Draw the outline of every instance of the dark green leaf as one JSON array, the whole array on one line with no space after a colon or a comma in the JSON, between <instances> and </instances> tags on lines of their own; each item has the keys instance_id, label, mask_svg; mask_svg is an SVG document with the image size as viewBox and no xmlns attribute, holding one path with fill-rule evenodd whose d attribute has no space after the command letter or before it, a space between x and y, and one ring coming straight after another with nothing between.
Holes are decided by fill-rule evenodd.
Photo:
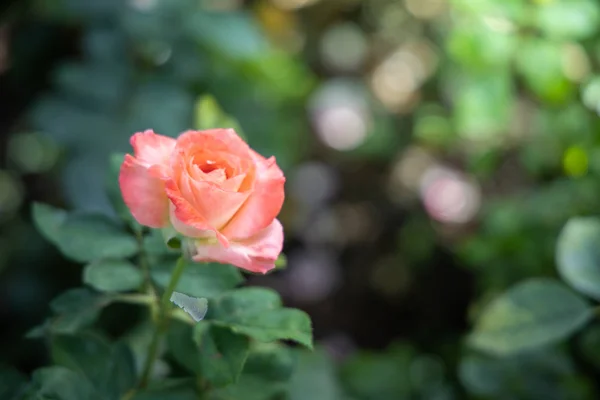
<instances>
[{"instance_id":1,"label":"dark green leaf","mask_svg":"<svg viewBox=\"0 0 600 400\"><path fill-rule=\"evenodd\" d=\"M106 400L96 393L91 383L83 376L76 372L60 366L54 366L40 369L33 372L32 381L27 393L29 395L28 399L43 400Z\"/></svg>"},{"instance_id":2,"label":"dark green leaf","mask_svg":"<svg viewBox=\"0 0 600 400\"><path fill-rule=\"evenodd\" d=\"M102 215L90 214L74 214L69 216L60 229L58 245L64 255L78 262L91 262L99 259L114 258L126 258L135 255L138 249L137 241L131 236L124 232L121 228L108 218Z\"/></svg>"},{"instance_id":3,"label":"dark green leaf","mask_svg":"<svg viewBox=\"0 0 600 400\"><path fill-rule=\"evenodd\" d=\"M360 398L399 398L409 398L411 393L411 379L409 372L414 353L411 347L400 345L395 345L383 353L361 352L356 354L346 362L341 371L341 380L350 393Z\"/></svg>"},{"instance_id":4,"label":"dark green leaf","mask_svg":"<svg viewBox=\"0 0 600 400\"><path fill-rule=\"evenodd\" d=\"M31 338L36 337L41 337L44 333L49 332L64 334L72 334L92 324L97 318L102 309L111 303L112 298L104 294L98 293L86 288L76 288L67 291L57 297L50 303L50 307L55 315L43 325L29 332L27 336Z\"/></svg>"},{"instance_id":5,"label":"dark green leaf","mask_svg":"<svg viewBox=\"0 0 600 400\"><path fill-rule=\"evenodd\" d=\"M230 329L206 323L200 323L195 326L194 333L194 339L200 351L200 360L199 364L200 372L200 376L209 381L212 386L218 387L227 385L236 382L241 372L248 355L249 341L247 337L234 333Z\"/></svg>"},{"instance_id":6,"label":"dark green leaf","mask_svg":"<svg viewBox=\"0 0 600 400\"><path fill-rule=\"evenodd\" d=\"M195 383L193 379L167 379L157 382L153 382L146 389L136 392L136 393L132 400L198 400L198 396L195 387Z\"/></svg>"},{"instance_id":7,"label":"dark green leaf","mask_svg":"<svg viewBox=\"0 0 600 400\"><path fill-rule=\"evenodd\" d=\"M144 237L143 242L143 246L144 250L149 256L154 257L159 259L159 261L164 261L160 258L164 257L166 261L167 255L179 255L180 251L175 250L169 247L165 243L165 238L162 230L156 229L152 229L149 234ZM170 263L165 263L164 268L167 269L170 265L172 269ZM176 257L172 263L174 264L176 261Z\"/></svg>"},{"instance_id":8,"label":"dark green leaf","mask_svg":"<svg viewBox=\"0 0 600 400\"><path fill-rule=\"evenodd\" d=\"M297 309L281 308L281 301L278 294L274 291L260 288L243 288L226 293L215 301L214 306L209 309L210 317L217 324L229 327L235 332L241 333L250 336L259 341L266 342L285 339L295 341L307 347L312 349L312 332L311 321L307 314Z\"/></svg>"},{"instance_id":9,"label":"dark green leaf","mask_svg":"<svg viewBox=\"0 0 600 400\"><path fill-rule=\"evenodd\" d=\"M55 363L77 372L86 377L95 387L98 393L101 393L108 398L118 398L134 386L135 382L135 374L133 357L128 347L123 344L112 345L96 336L88 334L77 336L55 336L52 341L52 356Z\"/></svg>"},{"instance_id":10,"label":"dark green leaf","mask_svg":"<svg viewBox=\"0 0 600 400\"><path fill-rule=\"evenodd\" d=\"M278 381L283 382L288 381L292 375L296 362L297 354L288 347L278 343L257 343L251 350L243 370L243 375L254 375L259 377L267 382L273 382Z\"/></svg>"},{"instance_id":11,"label":"dark green leaf","mask_svg":"<svg viewBox=\"0 0 600 400\"><path fill-rule=\"evenodd\" d=\"M268 49L267 43L255 21L251 17L248 13L242 12L230 12L226 13L212 12L207 12L199 10L186 16L184 28L189 35L210 48L229 58L238 59L250 59L258 56Z\"/></svg>"},{"instance_id":12,"label":"dark green leaf","mask_svg":"<svg viewBox=\"0 0 600 400\"><path fill-rule=\"evenodd\" d=\"M182 235L178 232L172 227L167 227L160 230L162 234L165 246L169 249L173 250L177 250L181 249L182 243Z\"/></svg>"},{"instance_id":13,"label":"dark green leaf","mask_svg":"<svg viewBox=\"0 0 600 400\"><path fill-rule=\"evenodd\" d=\"M176 361L182 366L194 373L200 373L200 354L197 346L193 338L193 327L187 324L177 321L173 321L170 326L167 337L167 340L170 352Z\"/></svg>"},{"instance_id":14,"label":"dark green leaf","mask_svg":"<svg viewBox=\"0 0 600 400\"><path fill-rule=\"evenodd\" d=\"M141 271L132 264L126 261L120 260L101 260L88 265L85 267L83 275L83 282L100 291L113 292L127 291L137 289L143 282L143 275Z\"/></svg>"},{"instance_id":15,"label":"dark green leaf","mask_svg":"<svg viewBox=\"0 0 600 400\"><path fill-rule=\"evenodd\" d=\"M584 359L593 365L598 369L600 369L600 325L596 324L584 330L582 334L578 338L578 346L580 350L580 353Z\"/></svg>"},{"instance_id":16,"label":"dark green leaf","mask_svg":"<svg viewBox=\"0 0 600 400\"><path fill-rule=\"evenodd\" d=\"M56 245L59 243L59 236L62 225L64 224L67 218L67 212L63 210L41 203L34 203L32 207L32 213L33 221L36 227L43 235L47 240Z\"/></svg>"},{"instance_id":17,"label":"dark green leaf","mask_svg":"<svg viewBox=\"0 0 600 400\"><path fill-rule=\"evenodd\" d=\"M126 233L116 224L105 216L94 214L67 214L64 210L60 210L44 204L33 204L33 218L36 226L47 239L56 245L65 256L79 262L88 262L106 258L126 258L134 255L137 251L137 243L135 239Z\"/></svg>"},{"instance_id":18,"label":"dark green leaf","mask_svg":"<svg viewBox=\"0 0 600 400\"><path fill-rule=\"evenodd\" d=\"M131 132L142 131L151 127L157 133L173 137L189 128L189 121L191 121L194 98L187 88L162 80L158 77L153 80L148 80L143 85L139 85L131 94L130 101L130 107L127 114L128 120L126 124L126 131ZM166 103L164 99L170 99Z\"/></svg>"},{"instance_id":19,"label":"dark green leaf","mask_svg":"<svg viewBox=\"0 0 600 400\"><path fill-rule=\"evenodd\" d=\"M505 355L519 352L550 344L565 338L583 326L593 316L593 311L586 302L568 289L554 280L540 278L530 280L516 285L496 299L483 310L474 330L468 339L471 345L482 350L499 355Z\"/></svg>"},{"instance_id":20,"label":"dark green leaf","mask_svg":"<svg viewBox=\"0 0 600 400\"><path fill-rule=\"evenodd\" d=\"M24 375L23 375L15 369L10 367L0 365L0 399L7 400L15 400L20 398L20 394L22 394L26 383L26 379Z\"/></svg>"},{"instance_id":21,"label":"dark green leaf","mask_svg":"<svg viewBox=\"0 0 600 400\"><path fill-rule=\"evenodd\" d=\"M559 237L556 250L556 260L561 277L575 289L584 294L592 297L597 300L600 300L600 219L591 217L580 218L572 218L564 227Z\"/></svg>"},{"instance_id":22,"label":"dark green leaf","mask_svg":"<svg viewBox=\"0 0 600 400\"><path fill-rule=\"evenodd\" d=\"M289 385L289 389L288 396L289 400L303 400L307 399L316 400L337 400L343 398L342 391L336 373L335 369L330 359L324 351L319 349L313 352L308 352L304 351L298 353L298 363Z\"/></svg>"},{"instance_id":23,"label":"dark green leaf","mask_svg":"<svg viewBox=\"0 0 600 400\"><path fill-rule=\"evenodd\" d=\"M210 298L215 297L230 289L234 288L242 282L243 278L238 268L229 265L213 264L204 264L190 262L186 268L177 286L176 290L189 296ZM151 267L151 275L156 284L164 288L168 283L177 259L173 257L163 257Z\"/></svg>"},{"instance_id":24,"label":"dark green leaf","mask_svg":"<svg viewBox=\"0 0 600 400\"><path fill-rule=\"evenodd\" d=\"M296 356L291 349L278 343L271 343L267 344L258 344L252 349L244 366L242 374L236 383L211 392L210 399L223 399L266 400L283 398L286 391L286 382L290 379L296 359Z\"/></svg>"},{"instance_id":25,"label":"dark green leaf","mask_svg":"<svg viewBox=\"0 0 600 400\"><path fill-rule=\"evenodd\" d=\"M459 379L469 393L477 398L501 399L499 398L530 399L541 398L551 400L560 400L566 398L586 399L590 396L579 396L574 386L564 384L574 376L575 368L567 352L548 348L508 357L485 357L481 355L468 355L462 359L459 368Z\"/></svg>"},{"instance_id":26,"label":"dark green leaf","mask_svg":"<svg viewBox=\"0 0 600 400\"><path fill-rule=\"evenodd\" d=\"M225 387L211 392L209 396L209 400L280 400L285 398L286 386L280 382L271 382L252 375L242 375L237 383Z\"/></svg>"},{"instance_id":27,"label":"dark green leaf","mask_svg":"<svg viewBox=\"0 0 600 400\"><path fill-rule=\"evenodd\" d=\"M217 400L235 399L252 400L272 400L285 398L286 387L286 383L290 378L297 358L295 352L289 348L278 343L270 343L266 344L258 343L251 350L243 370L242 374L236 383L217 390L211 391L209 398Z\"/></svg>"}]
</instances>

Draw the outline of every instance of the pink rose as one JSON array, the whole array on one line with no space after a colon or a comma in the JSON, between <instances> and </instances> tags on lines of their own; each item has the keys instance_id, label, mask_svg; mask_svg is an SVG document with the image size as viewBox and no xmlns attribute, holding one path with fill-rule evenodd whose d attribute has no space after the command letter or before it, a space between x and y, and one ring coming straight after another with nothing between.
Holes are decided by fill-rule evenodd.
<instances>
[{"instance_id":1,"label":"pink rose","mask_svg":"<svg viewBox=\"0 0 600 400\"><path fill-rule=\"evenodd\" d=\"M283 244L283 229L276 217L280 211L284 200L284 176L273 157L266 159L254 151L231 129L214 129L203 131L187 131L175 139L156 134L150 130L132 135L131 142L135 156L126 155L120 171L119 181L124 200L134 217L140 224L154 228L162 228L171 225L179 232L193 241L196 254L193 260L229 263L250 271L265 273L273 268Z\"/></svg>"}]
</instances>

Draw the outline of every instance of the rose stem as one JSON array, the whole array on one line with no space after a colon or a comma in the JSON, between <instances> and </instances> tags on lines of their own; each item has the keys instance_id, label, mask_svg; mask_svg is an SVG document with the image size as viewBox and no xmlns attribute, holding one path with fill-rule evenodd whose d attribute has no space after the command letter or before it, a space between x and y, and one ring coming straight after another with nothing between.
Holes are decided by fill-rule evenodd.
<instances>
[{"instance_id":1,"label":"rose stem","mask_svg":"<svg viewBox=\"0 0 600 400\"><path fill-rule=\"evenodd\" d=\"M142 375L140 380L139 387L144 387L147 385L153 366L158 354L158 347L163 335L166 331L168 323L169 310L171 306L170 298L186 266L186 259L182 255L178 260L168 285L162 296L159 308L158 318L151 342L145 362Z\"/></svg>"}]
</instances>

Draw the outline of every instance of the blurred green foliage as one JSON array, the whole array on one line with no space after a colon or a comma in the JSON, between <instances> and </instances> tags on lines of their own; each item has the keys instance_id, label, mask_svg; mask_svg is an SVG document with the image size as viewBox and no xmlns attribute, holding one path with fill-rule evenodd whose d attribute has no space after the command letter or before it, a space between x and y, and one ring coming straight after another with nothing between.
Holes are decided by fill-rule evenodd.
<instances>
[{"instance_id":1,"label":"blurred green foliage","mask_svg":"<svg viewBox=\"0 0 600 400\"><path fill-rule=\"evenodd\" d=\"M442 280L441 287L457 286L458 275L448 281L438 275L436 249L443 247L474 280L474 293L455 294L468 297L469 310L462 310L467 327L458 323L422 336L416 334L377 351L362 349L338 362L321 346L313 353L258 347L251 350L237 385L216 390L213 398L250 399L274 398L309 399L594 399L599 397L600 336L592 303L598 300L600 185L600 4L593 0L384 0L260 1L136 0L38 1L26 10L7 15L8 21L55 26L75 37L76 49L51 66L49 87L36 95L7 140L6 159L0 171L0 273L13 288L7 302L33 327L42 316L28 311L54 294L46 286L18 286L17 268L42 265L52 251L18 212L29 208L30 196L86 212L128 217L113 186L105 195L105 182L115 182L108 169L110 153L130 151L127 141L132 132L150 128L173 137L183 130L224 125L236 127L261 154L275 155L288 176L305 159L322 158L352 177L342 200L355 201L357 191L377 208L381 197L409 216L398 225L387 210L371 234L384 244L358 258L375 284L380 296L395 303L422 289L424 280ZM409 148L427 153L435 164L451 165L472 178L481 193L481 208L466 224L443 224L422 211L420 193L401 170ZM79 287L51 302L52 318L29 334L38 337L46 328L67 336L90 324L113 299ZM50 358L59 365L36 371L31 379L43 395L67 399L93 398L94 385L80 384L82 371L64 360L73 343L65 339ZM178 290L213 300L243 280L238 271L225 267L212 274L202 267L187 271ZM351 105L335 120L343 132L358 132L355 146L341 147L318 122L329 103L316 95L334 86ZM86 266L86 283L100 290L120 290L138 281L126 264ZM35 41L26 35L10 42L11 66L3 75L25 88ZM61 250L82 264L90 261L77 240L62 240L59 232L73 227L62 213L51 213L41 229ZM195 382L174 378L151 387L135 399L192 399ZM82 240L98 240L100 254L115 237L112 219L86 218L75 223ZM166 285L174 254L152 253L163 238L147 236L144 244L152 261L151 277L158 286ZM118 363L126 380L131 361L104 338L91 338L92 345L115 352L110 360L104 351L94 363L100 377L109 362ZM0 369L0 399L18 392L26 378L14 369ZM172 349L173 364L187 370L202 369L201 361L188 361L186 348ZM303 217L294 197L282 215L286 226ZM122 286L115 287L94 275L100 267L114 272ZM117 257L127 257L136 243L118 238ZM30 175L40 175L51 184L31 193ZM437 292L425 292L433 298L426 307L447 307ZM88 224L101 225L100 238L85 238ZM370 305L355 311L358 322L369 321ZM360 177L364 164L386 172ZM23 287L38 294L22 299ZM74 275L72 266L61 265L63 273ZM218 345L207 340L205 354ZM30 267L31 274L53 274ZM429 161L412 168L424 172ZM377 333L384 327L367 326ZM194 346L170 337L182 346ZM387 238L374 234L380 228Z\"/></svg>"}]
</instances>

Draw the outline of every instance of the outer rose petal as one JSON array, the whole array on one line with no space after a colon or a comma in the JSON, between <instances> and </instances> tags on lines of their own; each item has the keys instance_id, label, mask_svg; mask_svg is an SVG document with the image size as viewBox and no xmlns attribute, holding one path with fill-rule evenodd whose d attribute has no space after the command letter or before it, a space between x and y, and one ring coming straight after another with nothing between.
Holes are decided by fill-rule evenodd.
<instances>
[{"instance_id":1,"label":"outer rose petal","mask_svg":"<svg viewBox=\"0 0 600 400\"><path fill-rule=\"evenodd\" d=\"M150 169L141 164L131 155L127 154L120 170L119 182L124 201L135 219L142 225L154 228L160 228L168 225L169 220L168 216L169 202L164 189L164 185L161 179L151 173Z\"/></svg>"},{"instance_id":2,"label":"outer rose petal","mask_svg":"<svg viewBox=\"0 0 600 400\"><path fill-rule=\"evenodd\" d=\"M193 258L195 261L204 262L204 261L231 264L243 269L253 272L264 274L275 267L275 262L281 251L283 246L283 231L282 224L275 218L269 226L252 237L242 241L231 241L228 248L223 247L218 243L208 243L201 241L196 241L195 246L196 254Z\"/></svg>"},{"instance_id":3,"label":"outer rose petal","mask_svg":"<svg viewBox=\"0 0 600 400\"><path fill-rule=\"evenodd\" d=\"M134 154L139 163L149 167L153 165L158 165L162 167L168 167L169 163L169 158L176 145L176 140L166 136L156 134L151 130L145 130L147 131L135 133L130 139L130 143L134 149Z\"/></svg>"},{"instance_id":4,"label":"outer rose petal","mask_svg":"<svg viewBox=\"0 0 600 400\"><path fill-rule=\"evenodd\" d=\"M164 189L164 185L161 179L167 176L169 168L168 160L177 142L173 138L155 134L151 129L133 135L130 141L136 156L126 155L120 171L119 182L124 201L134 217L140 224L155 228L165 227L169 223L168 213L169 203Z\"/></svg>"},{"instance_id":5,"label":"outer rose petal","mask_svg":"<svg viewBox=\"0 0 600 400\"><path fill-rule=\"evenodd\" d=\"M256 164L256 179L254 188L249 198L222 231L223 235L231 239L243 239L254 235L268 226L279 213L282 207L285 195L284 190L285 178L281 170L277 165L274 157L266 159L252 150L251 152Z\"/></svg>"}]
</instances>

